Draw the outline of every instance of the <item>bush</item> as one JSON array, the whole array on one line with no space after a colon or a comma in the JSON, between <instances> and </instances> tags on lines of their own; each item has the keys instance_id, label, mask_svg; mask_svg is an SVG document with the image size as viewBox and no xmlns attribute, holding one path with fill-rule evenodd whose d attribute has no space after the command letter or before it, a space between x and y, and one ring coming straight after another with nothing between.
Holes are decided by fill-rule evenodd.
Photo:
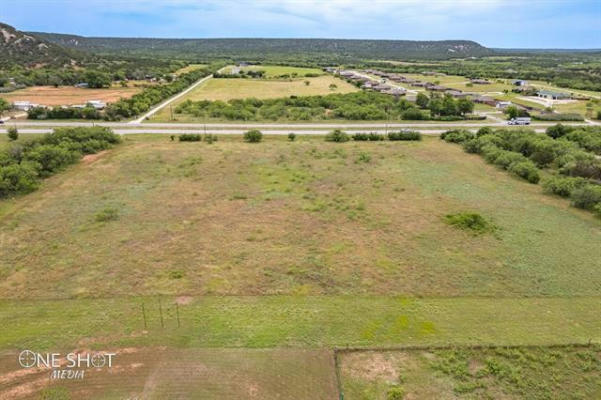
<instances>
[{"instance_id":1,"label":"bush","mask_svg":"<svg viewBox=\"0 0 601 400\"><path fill-rule=\"evenodd\" d=\"M95 221L98 222L106 222L116 220L119 218L119 211L115 208L111 207L107 207L102 210L96 213L94 217Z\"/></svg>"},{"instance_id":2,"label":"bush","mask_svg":"<svg viewBox=\"0 0 601 400\"><path fill-rule=\"evenodd\" d=\"M547 113L545 114L541 114L533 115L532 118L536 120L547 121L584 121L584 117L577 113Z\"/></svg>"},{"instance_id":3,"label":"bush","mask_svg":"<svg viewBox=\"0 0 601 400\"><path fill-rule=\"evenodd\" d=\"M461 143L467 140L473 139L476 136L471 132L464 129L459 129L455 130L450 130L445 132L441 135L441 139L442 139L448 142L455 143Z\"/></svg>"},{"instance_id":4,"label":"bush","mask_svg":"<svg viewBox=\"0 0 601 400\"><path fill-rule=\"evenodd\" d=\"M343 131L339 129L335 129L326 135L325 139L326 141L335 142L345 142L349 141L349 136Z\"/></svg>"},{"instance_id":5,"label":"bush","mask_svg":"<svg viewBox=\"0 0 601 400\"><path fill-rule=\"evenodd\" d=\"M462 212L464 213L450 214L444 217L446 223L457 228L470 231L476 234L490 232L496 229L495 225L488 221L484 217L477 213L469 212Z\"/></svg>"},{"instance_id":6,"label":"bush","mask_svg":"<svg viewBox=\"0 0 601 400\"><path fill-rule=\"evenodd\" d=\"M178 139L181 142L197 142L202 140L202 136L199 134L183 134L179 136Z\"/></svg>"},{"instance_id":7,"label":"bush","mask_svg":"<svg viewBox=\"0 0 601 400\"><path fill-rule=\"evenodd\" d=\"M583 178L577 177L564 177L556 176L548 179L544 180L542 184L543 188L546 193L558 195L562 197L570 197L573 191L581 187L586 184L587 180Z\"/></svg>"},{"instance_id":8,"label":"bush","mask_svg":"<svg viewBox=\"0 0 601 400\"><path fill-rule=\"evenodd\" d=\"M405 111L401 113L401 119L406 120L423 120L427 119L427 117L425 113L417 109L412 108Z\"/></svg>"},{"instance_id":9,"label":"bush","mask_svg":"<svg viewBox=\"0 0 601 400\"><path fill-rule=\"evenodd\" d=\"M244 141L251 143L257 143L262 141L262 135L263 135L261 131L256 129L254 129L248 131L244 133Z\"/></svg>"},{"instance_id":10,"label":"bush","mask_svg":"<svg viewBox=\"0 0 601 400\"><path fill-rule=\"evenodd\" d=\"M388 139L392 141L418 141L422 139L422 135L419 131L415 131L403 130L401 131L388 133Z\"/></svg>"},{"instance_id":11,"label":"bush","mask_svg":"<svg viewBox=\"0 0 601 400\"><path fill-rule=\"evenodd\" d=\"M363 163L369 163L371 160L371 156L367 153L361 152L363 153L360 153L358 158L357 161L358 163L362 162Z\"/></svg>"},{"instance_id":12,"label":"bush","mask_svg":"<svg viewBox=\"0 0 601 400\"><path fill-rule=\"evenodd\" d=\"M489 135L494 133L491 127L488 127L484 126L486 127L482 127L477 131L476 135L478 138L485 135Z\"/></svg>"},{"instance_id":13,"label":"bush","mask_svg":"<svg viewBox=\"0 0 601 400\"><path fill-rule=\"evenodd\" d=\"M521 161L512 163L509 167L508 171L518 176L523 178L529 182L535 184L539 182L540 178L539 172L535 164L528 160L529 161Z\"/></svg>"},{"instance_id":14,"label":"bush","mask_svg":"<svg viewBox=\"0 0 601 400\"><path fill-rule=\"evenodd\" d=\"M496 156L494 161L493 161L495 165L502 167L504 169L509 169L510 165L515 163L526 162L527 158L522 155L522 154L510 151L500 150Z\"/></svg>"},{"instance_id":15,"label":"bush","mask_svg":"<svg viewBox=\"0 0 601 400\"><path fill-rule=\"evenodd\" d=\"M38 187L40 179L48 176L73 163L77 162L82 154L94 153L100 150L108 148L114 143L118 143L121 139L119 135L115 135L110 129L102 127L79 127L55 129L53 133L28 141L22 145L14 145L6 151L0 153L0 198L14 194L31 192Z\"/></svg>"},{"instance_id":16,"label":"bush","mask_svg":"<svg viewBox=\"0 0 601 400\"><path fill-rule=\"evenodd\" d=\"M369 133L368 138L369 141L380 141L385 140L385 136L374 132L370 132L372 133Z\"/></svg>"},{"instance_id":17,"label":"bush","mask_svg":"<svg viewBox=\"0 0 601 400\"><path fill-rule=\"evenodd\" d=\"M214 134L205 134L203 139L206 143L211 144L214 142L218 141L218 136Z\"/></svg>"},{"instance_id":18,"label":"bush","mask_svg":"<svg viewBox=\"0 0 601 400\"><path fill-rule=\"evenodd\" d=\"M569 126L565 126L561 124L557 124L546 129L546 135L554 139L556 139L562 137L573 130L573 128Z\"/></svg>"},{"instance_id":19,"label":"bush","mask_svg":"<svg viewBox=\"0 0 601 400\"><path fill-rule=\"evenodd\" d=\"M390 388L389 388L386 395L386 400L403 400L405 396L405 392L402 387L398 386L394 386Z\"/></svg>"},{"instance_id":20,"label":"bush","mask_svg":"<svg viewBox=\"0 0 601 400\"><path fill-rule=\"evenodd\" d=\"M296 134L293 132L292 132L288 134L288 140L291 141L295 141L296 137Z\"/></svg>"},{"instance_id":21,"label":"bush","mask_svg":"<svg viewBox=\"0 0 601 400\"><path fill-rule=\"evenodd\" d=\"M19 135L17 128L14 125L13 127L9 127L7 131L7 135L10 141L15 141L18 139Z\"/></svg>"},{"instance_id":22,"label":"bush","mask_svg":"<svg viewBox=\"0 0 601 400\"><path fill-rule=\"evenodd\" d=\"M597 211L599 207L598 206L601 202L601 185L596 185L588 184L574 190L571 197L572 201L572 204L576 207L589 210Z\"/></svg>"},{"instance_id":23,"label":"bush","mask_svg":"<svg viewBox=\"0 0 601 400\"><path fill-rule=\"evenodd\" d=\"M368 141L369 139L369 135L366 133L362 133L356 132L358 133L353 134L352 139L355 141Z\"/></svg>"},{"instance_id":24,"label":"bush","mask_svg":"<svg viewBox=\"0 0 601 400\"><path fill-rule=\"evenodd\" d=\"M31 192L37 189L39 185L39 178L35 166L28 162L23 162L19 164L13 164L1 167L0 168L0 198L8 196L12 194L23 194Z\"/></svg>"}]
</instances>

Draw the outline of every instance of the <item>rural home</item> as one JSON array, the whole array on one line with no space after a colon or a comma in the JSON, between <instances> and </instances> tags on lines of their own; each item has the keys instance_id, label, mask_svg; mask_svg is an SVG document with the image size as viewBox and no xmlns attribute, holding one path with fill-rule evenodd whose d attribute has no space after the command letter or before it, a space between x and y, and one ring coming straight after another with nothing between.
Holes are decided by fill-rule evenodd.
<instances>
[{"instance_id":1,"label":"rural home","mask_svg":"<svg viewBox=\"0 0 601 400\"><path fill-rule=\"evenodd\" d=\"M540 90L536 93L538 97L554 100L570 99L571 95L567 93L551 91L547 90Z\"/></svg>"},{"instance_id":2,"label":"rural home","mask_svg":"<svg viewBox=\"0 0 601 400\"><path fill-rule=\"evenodd\" d=\"M508 107L512 105L513 104L509 101L498 101L496 105L496 108L503 109Z\"/></svg>"},{"instance_id":3,"label":"rural home","mask_svg":"<svg viewBox=\"0 0 601 400\"><path fill-rule=\"evenodd\" d=\"M528 81L524 80L513 80L512 83L512 85L517 86L526 86L528 85Z\"/></svg>"},{"instance_id":4,"label":"rural home","mask_svg":"<svg viewBox=\"0 0 601 400\"><path fill-rule=\"evenodd\" d=\"M34 104L28 101L16 101L13 103L13 107L15 110L24 111L28 111L31 109L39 106L38 104Z\"/></svg>"},{"instance_id":5,"label":"rural home","mask_svg":"<svg viewBox=\"0 0 601 400\"><path fill-rule=\"evenodd\" d=\"M445 93L453 97L458 98L464 98L468 96L468 93L465 93L459 90L448 89L450 90L446 90Z\"/></svg>"},{"instance_id":6,"label":"rural home","mask_svg":"<svg viewBox=\"0 0 601 400\"><path fill-rule=\"evenodd\" d=\"M477 96L473 98L473 101L476 103L485 104L490 106L495 107L497 103L497 101L491 97L487 96Z\"/></svg>"}]
</instances>

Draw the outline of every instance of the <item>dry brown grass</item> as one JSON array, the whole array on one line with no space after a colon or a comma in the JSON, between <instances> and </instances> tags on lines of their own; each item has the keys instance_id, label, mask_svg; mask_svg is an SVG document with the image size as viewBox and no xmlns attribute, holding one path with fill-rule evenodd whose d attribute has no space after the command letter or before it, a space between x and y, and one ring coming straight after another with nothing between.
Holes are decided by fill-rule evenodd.
<instances>
[{"instance_id":1,"label":"dry brown grass","mask_svg":"<svg viewBox=\"0 0 601 400\"><path fill-rule=\"evenodd\" d=\"M6 353L0 356L0 399L82 398L112 398L175 399L194 398L210 400L231 399L285 399L328 400L336 397L337 391L332 353L328 351L309 350L180 349L158 347L146 348L109 349L104 351L116 353L112 368L85 369L84 380L49 380L49 369L16 369L17 353ZM80 348L72 351L85 355L93 350Z\"/></svg>"},{"instance_id":2,"label":"dry brown grass","mask_svg":"<svg viewBox=\"0 0 601 400\"><path fill-rule=\"evenodd\" d=\"M27 88L13 92L0 94L0 96L10 102L21 101L29 101L32 103L51 106L82 104L90 100L100 100L108 103L117 101L122 98L129 98L143 89L137 87L98 89L89 89L66 86L57 88L49 86L37 86Z\"/></svg>"},{"instance_id":3,"label":"dry brown grass","mask_svg":"<svg viewBox=\"0 0 601 400\"><path fill-rule=\"evenodd\" d=\"M335 144L323 142L323 138L300 138L294 143L272 137L259 144L244 144L240 138L223 138L215 144L170 142L166 136L132 138L92 163L83 163L47 180L39 191L17 200L0 203L0 297L48 297L150 294L159 292L185 294L327 294L331 293L410 294L445 296L468 295L523 296L528 295L599 295L599 250L597 246L601 225L592 215L570 208L567 201L542 194L539 186L527 184L436 138L417 143L380 142ZM500 228L498 233L473 237L444 223L443 215L471 210L491 219ZM107 207L118 209L118 220L100 223L93 217ZM371 154L371 163L357 162L361 152Z\"/></svg>"}]
</instances>

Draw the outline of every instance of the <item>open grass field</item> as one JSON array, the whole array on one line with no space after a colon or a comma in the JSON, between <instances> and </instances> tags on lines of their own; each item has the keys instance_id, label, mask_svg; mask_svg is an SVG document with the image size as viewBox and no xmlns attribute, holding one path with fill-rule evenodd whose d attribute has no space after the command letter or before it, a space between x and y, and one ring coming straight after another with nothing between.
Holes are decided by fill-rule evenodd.
<instances>
[{"instance_id":1,"label":"open grass field","mask_svg":"<svg viewBox=\"0 0 601 400\"><path fill-rule=\"evenodd\" d=\"M404 393L406 399L594 399L601 398L601 346L588 347L462 349L436 350L431 349L398 351L340 353L342 385L345 400L385 400L393 398L391 392Z\"/></svg>"},{"instance_id":2,"label":"open grass field","mask_svg":"<svg viewBox=\"0 0 601 400\"><path fill-rule=\"evenodd\" d=\"M283 75L289 75L292 77L296 77L300 78L305 77L306 74L315 74L322 75L326 74L320 69L316 68L297 67L291 66L269 65L248 65L250 66L238 67L241 71L264 71L264 78L273 78L280 77ZM225 72L231 71L231 66Z\"/></svg>"},{"instance_id":3,"label":"open grass field","mask_svg":"<svg viewBox=\"0 0 601 400\"><path fill-rule=\"evenodd\" d=\"M570 207L566 200L543 195L539 186L530 185L512 177L481 160L433 137L417 143L325 143L320 137L304 137L293 143L272 136L260 144L246 144L236 137L223 138L215 144L170 142L165 136L128 136L120 147L97 156L45 181L41 189L27 196L0 202L1 298L39 298L169 294L219 294L242 295L285 294L395 294L433 296L598 296L601 285L601 224L593 215ZM473 236L444 223L445 214L476 210L499 227L494 234ZM115 209L116 220L98 221L97 216L107 209Z\"/></svg>"},{"instance_id":4,"label":"open grass field","mask_svg":"<svg viewBox=\"0 0 601 400\"><path fill-rule=\"evenodd\" d=\"M344 399L385 399L392 386L402 386L409 398L516 398L599 397L598 347L572 349L468 350L468 345L546 345L601 343L601 247L601 222L589 213L570 208L568 201L542 194L540 187L514 178L455 146L427 136L422 142L373 142L325 143L322 137L299 136L294 143L273 135L256 144L243 143L241 137L221 136L216 144L175 142L162 135L133 135L111 150L90 157L45 181L37 192L0 202L0 321L10 321L10 329L0 330L0 399L156 398L257 399L330 399L338 397L333 348L375 348L405 346L459 346L457 350L338 353ZM14 359L23 348L37 351L116 350L115 371L89 370L85 382L50 382L46 371L20 369ZM495 232L473 235L445 224L445 214L475 210L495 225ZM6 135L0 135L0 148L6 145Z\"/></svg>"},{"instance_id":5,"label":"open grass field","mask_svg":"<svg viewBox=\"0 0 601 400\"><path fill-rule=\"evenodd\" d=\"M176 71L175 73L178 75L191 72L195 70L207 67L207 64L191 64L187 66Z\"/></svg>"},{"instance_id":6,"label":"open grass field","mask_svg":"<svg viewBox=\"0 0 601 400\"><path fill-rule=\"evenodd\" d=\"M287 80L235 79L211 79L200 85L182 98L172 104L174 108L180 103L187 100L197 101L202 100L220 100L225 101L233 99L242 99L252 97L262 99L271 98L288 97L292 95L300 96L323 95L334 93L347 93L360 90L354 86L344 81L327 75L317 77ZM150 121L155 122L167 122L171 120L169 108L165 108L152 117ZM190 122L198 120L190 116L175 116L181 122ZM334 84L338 87L333 90L328 86ZM310 81L309 85L305 85L305 81Z\"/></svg>"},{"instance_id":7,"label":"open grass field","mask_svg":"<svg viewBox=\"0 0 601 400\"><path fill-rule=\"evenodd\" d=\"M143 88L135 87L115 87L104 89L93 89L79 88L68 86L59 87L43 86L36 86L23 89L8 93L2 93L0 96L10 102L21 101L30 101L31 103L49 106L53 106L83 104L90 100L100 100L108 103L117 101L122 98L128 98L141 91Z\"/></svg>"}]
</instances>

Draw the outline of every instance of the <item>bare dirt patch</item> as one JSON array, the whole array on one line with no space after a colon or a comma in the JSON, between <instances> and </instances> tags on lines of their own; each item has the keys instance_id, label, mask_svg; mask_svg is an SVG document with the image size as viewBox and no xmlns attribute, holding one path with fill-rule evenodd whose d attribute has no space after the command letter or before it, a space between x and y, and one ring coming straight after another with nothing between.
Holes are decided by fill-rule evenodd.
<instances>
[{"instance_id":1,"label":"bare dirt patch","mask_svg":"<svg viewBox=\"0 0 601 400\"><path fill-rule=\"evenodd\" d=\"M122 88L90 89L80 88L65 86L66 87L36 86L8 93L0 94L0 96L11 102L20 101L30 101L31 103L49 106L54 106L83 104L88 101L93 100L99 100L108 103L114 102L122 98L128 98L141 91L141 88Z\"/></svg>"}]
</instances>

